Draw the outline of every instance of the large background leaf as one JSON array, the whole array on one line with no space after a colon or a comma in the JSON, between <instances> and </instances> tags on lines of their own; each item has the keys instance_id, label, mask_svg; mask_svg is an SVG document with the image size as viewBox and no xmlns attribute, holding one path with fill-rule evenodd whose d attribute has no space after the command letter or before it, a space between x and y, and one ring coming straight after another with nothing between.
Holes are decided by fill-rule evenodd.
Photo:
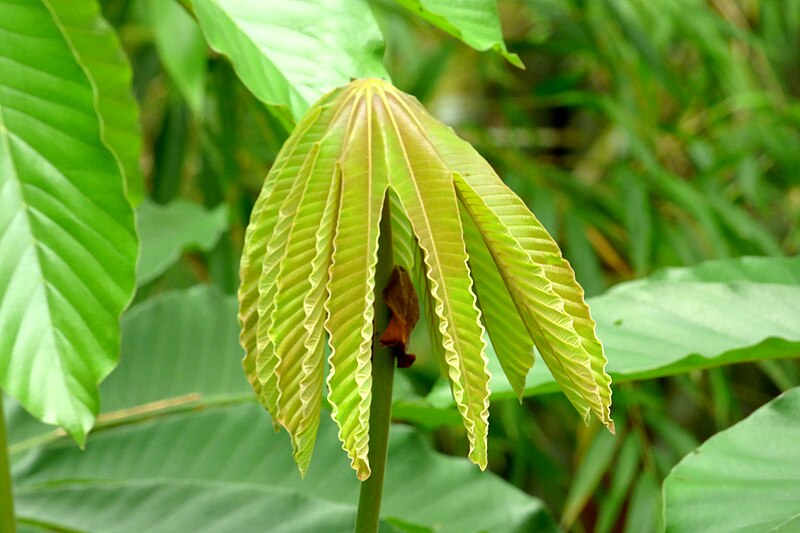
<instances>
[{"instance_id":1,"label":"large background leaf","mask_svg":"<svg viewBox=\"0 0 800 533\"><path fill-rule=\"evenodd\" d=\"M503 36L497 9L497 0L397 0L399 3L443 30L458 38L470 46L480 51L493 50L499 53L515 66L525 68L517 55L508 52Z\"/></svg>"},{"instance_id":2,"label":"large background leaf","mask_svg":"<svg viewBox=\"0 0 800 533\"><path fill-rule=\"evenodd\" d=\"M112 370L118 355L119 333L118 316L131 297L137 248L132 210L125 198L122 166L103 142L109 131L102 126L113 100L99 94L96 87L111 87L105 76L127 79L128 72L120 61L110 61L100 73L87 66L98 61L100 48L113 42L101 37L96 49L91 32L96 30L97 15L80 18L87 3L79 2L64 21L59 10L45 3L4 1L0 3L0 30L5 35L0 42L0 258L0 383L31 412L46 422L63 426L80 442L93 424L98 408L97 384ZM103 83L96 82L95 75L104 77Z\"/></svg>"},{"instance_id":3,"label":"large background leaf","mask_svg":"<svg viewBox=\"0 0 800 533\"><path fill-rule=\"evenodd\" d=\"M366 0L295 0L288 2L280 0L192 0L196 15L211 47L229 57L242 81L260 99L268 104L286 107L296 122L310 105L334 87L346 85L352 78L389 77L382 64L383 40Z\"/></svg>"},{"instance_id":4,"label":"large background leaf","mask_svg":"<svg viewBox=\"0 0 800 533\"><path fill-rule=\"evenodd\" d=\"M144 194L143 178L139 166L139 156L142 143L138 107L131 88L133 75L128 59L121 47L116 34L100 12L100 7L95 0L80 0L76 1L53 0L42 2L48 6L69 44L76 59L81 64L95 91L96 109L100 118L103 141L114 154L125 178L127 198L135 205L142 201Z\"/></svg>"},{"instance_id":5,"label":"large background leaf","mask_svg":"<svg viewBox=\"0 0 800 533\"><path fill-rule=\"evenodd\" d=\"M255 398L241 371L235 298L210 287L197 287L186 291L167 294L134 307L124 319L123 356L120 366L103 385L104 412L83 453L62 436L30 421L13 405L8 408L12 439L12 458L20 517L32 521L41 520L55 527L112 531L151 530L153 517L165 516L165 524L180 524L179 531L188 530L184 524L225 524L225 528L261 529L281 525L248 509L237 515L236 507L251 498L258 509L282 507L288 517L307 522L287 522L304 530L351 531L359 487L338 441L335 425L324 415L314 460L304 481L296 471L287 434L273 432L268 415L254 404ZM383 516L444 531L553 530L549 516L540 503L464 460L437 455L420 433L408 428L393 426Z\"/></svg>"},{"instance_id":6,"label":"large background leaf","mask_svg":"<svg viewBox=\"0 0 800 533\"><path fill-rule=\"evenodd\" d=\"M664 481L665 512L667 531L674 532L750 531L791 532L800 529L800 407L800 388L794 388L759 409L740 423L715 435L681 461Z\"/></svg>"},{"instance_id":7,"label":"large background leaf","mask_svg":"<svg viewBox=\"0 0 800 533\"><path fill-rule=\"evenodd\" d=\"M160 275L179 258L184 249L196 248L208 251L217 243L221 235L228 227L228 214L226 205L221 205L209 211L196 204L183 200L177 200L163 206L147 200L140 205L137 211L137 223L141 244L141 251L137 267L137 284L141 286Z\"/></svg>"},{"instance_id":8,"label":"large background leaf","mask_svg":"<svg viewBox=\"0 0 800 533\"><path fill-rule=\"evenodd\" d=\"M615 383L656 377L738 362L798 356L800 349L800 292L800 257L790 258L748 258L710 262L691 268L665 270L647 279L621 284L603 295L587 300L597 323L598 336L603 342L608 360L607 370ZM528 379L525 395L558 390L545 365L535 365ZM492 387L493 397L513 396L512 388L501 373L493 372ZM450 402L443 383L431 393L429 400L437 406Z\"/></svg>"}]
</instances>

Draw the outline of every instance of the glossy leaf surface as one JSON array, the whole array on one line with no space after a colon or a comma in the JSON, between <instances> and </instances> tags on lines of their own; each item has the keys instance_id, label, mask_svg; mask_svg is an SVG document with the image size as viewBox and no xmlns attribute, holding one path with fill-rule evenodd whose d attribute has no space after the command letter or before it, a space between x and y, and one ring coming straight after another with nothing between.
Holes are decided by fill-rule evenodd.
<instances>
[{"instance_id":1,"label":"glossy leaf surface","mask_svg":"<svg viewBox=\"0 0 800 533\"><path fill-rule=\"evenodd\" d=\"M115 367L119 350L119 316L133 292L137 244L132 210L125 197L124 167L107 143L116 114L110 112L115 97L105 91L130 75L123 62L110 60L101 72L94 68L105 52L120 52L105 47L115 42L106 26L100 22L93 2L4 2L0 2L0 108L0 321L0 384L32 413L47 423L62 426L80 443L93 424L100 405L96 385Z\"/></svg>"},{"instance_id":2,"label":"glossy leaf surface","mask_svg":"<svg viewBox=\"0 0 800 533\"><path fill-rule=\"evenodd\" d=\"M356 78L375 76L389 78L381 62L383 51L383 39L366 0L294 0L290 2L279 0L193 0L194 9L210 47L229 57L241 79L254 95L268 104L286 108L295 121L299 121L308 107L327 92Z\"/></svg>"},{"instance_id":3,"label":"glossy leaf surface","mask_svg":"<svg viewBox=\"0 0 800 533\"><path fill-rule=\"evenodd\" d=\"M515 66L524 68L523 64L516 54L508 52L503 37L497 7L497 2L493 0L397 0L397 2L441 29L461 40L468 45L480 51L494 50L499 53Z\"/></svg>"}]
</instances>

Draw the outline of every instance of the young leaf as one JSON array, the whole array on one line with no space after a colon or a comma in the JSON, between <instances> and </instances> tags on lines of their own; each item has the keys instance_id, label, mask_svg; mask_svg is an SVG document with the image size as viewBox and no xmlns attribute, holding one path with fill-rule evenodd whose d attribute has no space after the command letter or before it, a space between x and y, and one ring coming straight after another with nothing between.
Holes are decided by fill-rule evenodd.
<instances>
[{"instance_id":1,"label":"young leaf","mask_svg":"<svg viewBox=\"0 0 800 533\"><path fill-rule=\"evenodd\" d=\"M579 287L553 241L475 152L409 98L379 79L359 80L317 102L282 152L255 207L242 258L241 317L246 370L264 405L291 434L300 470L307 469L318 421L322 368L319 323L323 315L331 349L328 398L341 440L361 480L370 475L368 456L373 342L382 342L406 348L413 322L424 315L437 361L450 379L454 398L467 430L471 459L485 469L487 458L489 376L484 327L473 286L480 286L489 310L486 321L503 352L501 363L521 391L533 359L532 337L541 346L547 364L559 370L568 396L585 417L591 411L609 426L610 384L602 369L605 361ZM375 283L380 228L391 228L391 256L406 285L400 300ZM380 305L387 305L394 314L388 331L374 332L376 293ZM319 308L323 283L328 283L323 313ZM502 325L501 313L520 313ZM467 178L470 169L482 170L481 176ZM477 254L468 265L467 246ZM489 188L486 202L477 191ZM381 226L381 216L392 218Z\"/></svg>"},{"instance_id":2,"label":"young leaf","mask_svg":"<svg viewBox=\"0 0 800 533\"><path fill-rule=\"evenodd\" d=\"M86 50L89 36L82 33L96 30L97 10L83 1L69 5L46 2L0 2L0 155L0 335L0 384L32 413L47 423L60 425L82 444L99 409L97 385L116 365L119 347L119 316L133 293L137 244L132 210L125 197L122 167L107 145L104 129L108 100L98 93L94 77L101 74L124 79L126 71L113 62L99 70L95 60L106 49Z\"/></svg>"}]
</instances>

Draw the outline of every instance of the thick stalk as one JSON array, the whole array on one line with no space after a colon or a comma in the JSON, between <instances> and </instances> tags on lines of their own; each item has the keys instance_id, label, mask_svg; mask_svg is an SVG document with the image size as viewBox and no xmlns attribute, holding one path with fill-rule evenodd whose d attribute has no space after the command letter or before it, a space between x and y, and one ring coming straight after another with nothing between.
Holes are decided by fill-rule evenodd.
<instances>
[{"instance_id":1,"label":"thick stalk","mask_svg":"<svg viewBox=\"0 0 800 533\"><path fill-rule=\"evenodd\" d=\"M389 322L390 312L383 298L382 291L389 281L393 267L391 243L391 235L390 214L387 200L384 205L381 219L378 258L375 280L375 317L372 347L372 397L370 411L369 448L368 457L371 470L371 476L361 483L361 487L355 533L376 533L378 529L388 445L389 430L391 422L391 405L395 359L390 348L383 348L378 339Z\"/></svg>"},{"instance_id":2,"label":"thick stalk","mask_svg":"<svg viewBox=\"0 0 800 533\"><path fill-rule=\"evenodd\" d=\"M4 533L16 533L16 527L12 490L12 484L8 451L8 445L6 435L6 427L4 419L4 414L2 402L2 393L0 390L0 531Z\"/></svg>"}]
</instances>

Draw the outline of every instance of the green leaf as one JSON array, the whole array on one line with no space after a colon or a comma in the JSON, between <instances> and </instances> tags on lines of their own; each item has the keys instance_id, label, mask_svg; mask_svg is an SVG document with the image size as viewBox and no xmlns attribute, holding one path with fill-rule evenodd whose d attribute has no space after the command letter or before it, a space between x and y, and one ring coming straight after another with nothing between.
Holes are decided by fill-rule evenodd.
<instances>
[{"instance_id":1,"label":"green leaf","mask_svg":"<svg viewBox=\"0 0 800 533\"><path fill-rule=\"evenodd\" d=\"M0 255L3 259L0 274L0 384L40 420L63 427L82 444L98 411L97 385L113 368L118 357L119 315L132 296L137 249L133 213L124 195L124 178L116 156L104 143L104 110L111 101L99 96L92 70L85 65L97 59L82 56L75 43L87 43L89 36L79 34L78 21L86 5L78 3L67 19L61 19L62 4L1 1L0 6L0 30L5 34L0 44Z\"/></svg>"},{"instance_id":2,"label":"green leaf","mask_svg":"<svg viewBox=\"0 0 800 533\"><path fill-rule=\"evenodd\" d=\"M91 82L95 95L95 108L101 120L101 129L103 141L114 154L125 178L127 198L135 206L144 198L143 178L139 166L139 157L141 146L141 133L139 124L138 107L131 88L133 76L131 66L113 29L101 14L99 4L94 0L44 0L44 4L48 7L78 62Z\"/></svg>"},{"instance_id":3,"label":"green leaf","mask_svg":"<svg viewBox=\"0 0 800 533\"><path fill-rule=\"evenodd\" d=\"M31 432L29 418L17 407L6 405L10 432L18 511L23 519L46 521L58 528L100 531L180 531L208 526L209 531L242 531L280 528L284 519L302 531L352 531L359 486L339 449L336 426L329 420L321 420L315 460L304 481L297 473L285 435L274 433L262 410L256 408L239 364L242 351L237 342L236 299L210 286L199 286L167 294L134 306L123 319L122 363L102 386L104 412L83 453L44 425ZM477 472L466 460L443 456L433 451L425 436L407 427L395 426L392 431L383 513L383 519L427 526L443 532L516 530L556 531L543 504L490 474ZM279 515L265 517L263 510L275 507ZM164 517L166 526L151 523L154 517ZM304 516L307 522L290 522Z\"/></svg>"},{"instance_id":4,"label":"green leaf","mask_svg":"<svg viewBox=\"0 0 800 533\"><path fill-rule=\"evenodd\" d=\"M800 257L784 258L745 257L731 260L710 261L694 267L665 269L646 279L620 284L602 295L588 300L597 323L598 337L602 338L608 358L608 371L616 383L664 376L739 362L797 356L800 345L800 323L794 319L800 312ZM529 377L525 395L558 391L555 381L543 366L536 366ZM491 385L495 397L511 397L515 391L502 375L494 374ZM440 407L449 401L446 384L442 383L428 397L432 403Z\"/></svg>"},{"instance_id":5,"label":"green leaf","mask_svg":"<svg viewBox=\"0 0 800 533\"><path fill-rule=\"evenodd\" d=\"M256 203L245 240L240 291L244 367L261 400L276 421L290 431L301 471L307 468L319 411L318 400L322 372L319 322L323 314L331 348L328 398L344 446L361 480L369 476L368 450L375 282L381 216L392 217L384 227L391 229L392 260L408 268L416 286L433 355L447 375L470 442L470 459L485 469L487 458L489 379L485 333L472 284L476 274L488 293L504 290L506 299L495 302L484 292L488 305L487 322L504 351L500 359L521 391L532 362L532 343L528 334L503 330L521 322L536 340L546 346L545 361L558 369L568 394L585 418L592 411L611 428L609 378L603 371L604 357L580 289L554 241L471 147L430 116L418 103L380 79L366 79L332 92L314 106L287 142ZM471 247L484 246L483 262L475 262L470 272L460 210L470 219ZM523 316L500 324L508 303ZM492 205L483 203L479 190L489 195ZM338 203L330 207L338 188ZM324 298L324 314L318 306Z\"/></svg>"},{"instance_id":6,"label":"green leaf","mask_svg":"<svg viewBox=\"0 0 800 533\"><path fill-rule=\"evenodd\" d=\"M207 55L205 40L197 23L177 1L147 0L145 4L148 21L153 30L154 40L162 64L196 117L202 116L205 87Z\"/></svg>"},{"instance_id":7,"label":"green leaf","mask_svg":"<svg viewBox=\"0 0 800 533\"><path fill-rule=\"evenodd\" d=\"M223 204L209 211L194 203L184 200L177 200L163 206L146 199L137 209L137 223L141 244L141 252L137 267L137 283L141 286L159 276L178 260L183 250L194 248L208 251L214 247L222 234L228 228L228 216L227 207Z\"/></svg>"},{"instance_id":8,"label":"green leaf","mask_svg":"<svg viewBox=\"0 0 800 533\"><path fill-rule=\"evenodd\" d=\"M380 157L383 145L381 140L382 126L373 113L371 88L367 86L364 92L355 91L340 104L349 111L348 124L339 160L342 181L325 310L327 314L325 327L330 337L331 354L329 358L330 372L327 380L333 416L340 428L340 437L360 480L366 479L371 473L368 458L369 422L372 382L372 352L375 284L380 220L386 195L387 181L386 161Z\"/></svg>"},{"instance_id":9,"label":"green leaf","mask_svg":"<svg viewBox=\"0 0 800 533\"><path fill-rule=\"evenodd\" d=\"M429 327L437 328L440 333L444 359L456 404L464 420L470 444L470 458L482 468L486 468L487 456L489 378L485 348L484 333L467 263L467 257L451 171L435 157L425 133L398 91L387 91L374 103L385 127L388 165L392 170L390 181L418 239L423 255L435 321Z\"/></svg>"},{"instance_id":10,"label":"green leaf","mask_svg":"<svg viewBox=\"0 0 800 533\"><path fill-rule=\"evenodd\" d=\"M715 435L681 461L672 471L664 482L665 515L667 531L761 531L784 532L796 531L800 525L800 427L800 388L794 388L760 408L741 422Z\"/></svg>"},{"instance_id":11,"label":"green leaf","mask_svg":"<svg viewBox=\"0 0 800 533\"><path fill-rule=\"evenodd\" d=\"M255 96L270 105L283 107L298 121L310 105L333 88L347 84L352 78L376 77L389 78L382 64L383 40L366 0L328 0L324 1L296 0L289 2L281 0L192 0L195 12L208 42L212 48L230 58L239 77Z\"/></svg>"},{"instance_id":12,"label":"green leaf","mask_svg":"<svg viewBox=\"0 0 800 533\"><path fill-rule=\"evenodd\" d=\"M496 0L396 0L397 2L441 29L449 33L473 48L480 51L493 50L499 53L511 63L520 68L524 68L523 63L516 54L508 52L503 37L498 13Z\"/></svg>"},{"instance_id":13,"label":"green leaf","mask_svg":"<svg viewBox=\"0 0 800 533\"><path fill-rule=\"evenodd\" d=\"M359 487L339 450L336 425L324 419L320 427L316 459L304 480L298 476L284 436L273 432L262 410L252 405L233 405L188 411L137 422L128 422L93 434L84 453L60 439L13 456L17 513L24 520L43 520L58 528L79 528L94 531L195 531L186 524L209 523L209 531L244 531L280 528L283 519L303 520L294 531L352 531ZM394 518L445 532L516 531L557 531L542 503L491 474L479 472L465 460L444 456L434 452L426 438L408 427L393 426L390 439L390 455L382 511L383 519ZM161 517L168 518L175 527L161 527ZM265 516L264 509L274 509L282 514ZM105 524L114 519L114 530ZM252 504L259 512L249 511Z\"/></svg>"},{"instance_id":14,"label":"green leaf","mask_svg":"<svg viewBox=\"0 0 800 533\"><path fill-rule=\"evenodd\" d=\"M524 392L527 375L534 363L533 341L519 315L508 311L516 307L494 262L492 255L472 218L465 212L462 204L461 217L469 260L469 267L475 281L475 285L484 324L502 369L514 391L520 400Z\"/></svg>"},{"instance_id":15,"label":"green leaf","mask_svg":"<svg viewBox=\"0 0 800 533\"><path fill-rule=\"evenodd\" d=\"M246 230L240 269L239 308L239 321L241 325L240 341L245 351L243 366L246 374L254 390L268 409L277 409L273 386L263 392L256 368L256 361L259 350L256 335L259 317L258 308L259 286L263 268L263 255L269 240L275 229L281 204L279 200L287 196L292 184L293 179L306 157L306 152L311 144L318 134L315 129L320 114L318 110L308 114L301 123L296 126L294 133L284 146L264 182L263 187L251 213L250 223Z\"/></svg>"}]
</instances>

